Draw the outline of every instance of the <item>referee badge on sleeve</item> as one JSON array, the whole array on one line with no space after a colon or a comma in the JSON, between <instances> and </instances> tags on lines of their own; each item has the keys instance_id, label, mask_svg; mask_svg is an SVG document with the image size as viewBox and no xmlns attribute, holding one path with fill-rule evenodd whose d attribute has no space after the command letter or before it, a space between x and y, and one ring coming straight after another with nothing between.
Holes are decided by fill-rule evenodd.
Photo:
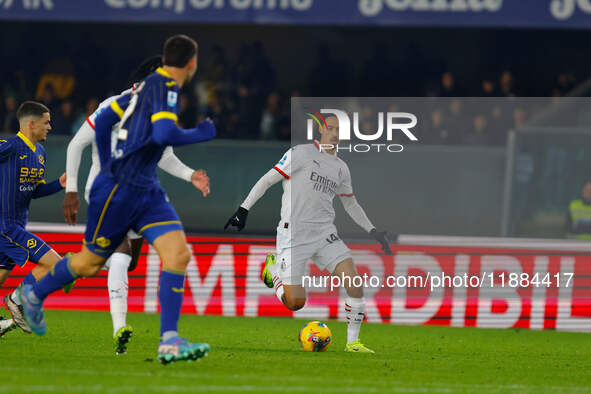
<instances>
[{"instance_id":1,"label":"referee badge on sleeve","mask_svg":"<svg viewBox=\"0 0 591 394\"><path fill-rule=\"evenodd\" d=\"M177 103L178 94L174 91L168 91L167 99L167 103L169 107L175 107Z\"/></svg>"}]
</instances>

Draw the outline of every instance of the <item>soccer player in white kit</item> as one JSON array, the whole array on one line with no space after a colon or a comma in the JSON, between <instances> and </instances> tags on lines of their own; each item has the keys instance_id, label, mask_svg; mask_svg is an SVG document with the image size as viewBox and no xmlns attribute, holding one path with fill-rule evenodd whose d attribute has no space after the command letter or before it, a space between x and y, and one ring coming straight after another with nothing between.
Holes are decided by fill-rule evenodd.
<instances>
[{"instance_id":1,"label":"soccer player in white kit","mask_svg":"<svg viewBox=\"0 0 591 394\"><path fill-rule=\"evenodd\" d=\"M128 271L135 269L143 241L143 237L130 230L127 236L128 240L124 241L109 259L105 266L108 270L108 285L111 316L112 314L114 344L116 354L126 353L128 342L133 332L133 328L126 324L128 287ZM66 166L67 170L66 193L63 206L66 222L72 225L76 223L76 216L79 205L77 185L79 169L82 153L87 146L92 144L92 164L88 177L85 190L85 199L88 204L90 191L94 180L100 171L100 163L95 139L94 126L94 120L100 112L118 98L133 91L133 87L118 95L110 97L103 101L95 112L91 114L80 128L68 146ZM174 153L172 147L167 147L158 165L164 171L176 177L193 183L196 188L202 191L204 197L209 194L209 179L203 170L194 170L184 164ZM159 56L146 61L135 74L133 79L137 81L142 80L161 64Z\"/></svg>"},{"instance_id":2,"label":"soccer player in white kit","mask_svg":"<svg viewBox=\"0 0 591 394\"><path fill-rule=\"evenodd\" d=\"M349 169L344 161L337 157L338 133L338 118L327 116L325 126L320 129L320 143L297 145L286 152L282 159L257 182L236 212L226 223L225 230L229 225L237 227L239 231L244 228L249 210L271 185L282 181L283 187L281 219L277 228L276 256L269 254L261 277L268 288L274 288L277 298L288 308L295 311L305 307L306 294L302 284L306 261L310 259L321 269L326 269L334 275L342 278L347 292L345 308L348 325L346 352L374 353L359 341L359 331L365 315L365 306L362 287L355 287L352 279L358 275L349 249L339 237L334 222L333 198L338 194L345 209L354 221L379 242L386 253L391 253L385 232L377 231L354 196Z\"/></svg>"}]
</instances>

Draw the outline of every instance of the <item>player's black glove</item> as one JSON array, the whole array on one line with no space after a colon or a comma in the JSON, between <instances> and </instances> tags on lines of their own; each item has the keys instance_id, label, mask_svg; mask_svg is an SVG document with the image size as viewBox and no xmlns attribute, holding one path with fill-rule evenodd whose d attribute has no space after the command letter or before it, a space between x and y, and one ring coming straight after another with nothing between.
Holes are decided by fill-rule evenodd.
<instances>
[{"instance_id":1,"label":"player's black glove","mask_svg":"<svg viewBox=\"0 0 591 394\"><path fill-rule=\"evenodd\" d=\"M377 231L375 228L371 230L369 234L379 243L380 243L383 250L385 254L390 255L392 254L392 252L389 245L390 241L387 237L387 232L385 231Z\"/></svg>"},{"instance_id":2,"label":"player's black glove","mask_svg":"<svg viewBox=\"0 0 591 394\"><path fill-rule=\"evenodd\" d=\"M237 211L231 216L224 227L224 231L225 230L230 226L236 227L240 232L245 226L248 214L248 210L242 207L239 207Z\"/></svg>"}]
</instances>

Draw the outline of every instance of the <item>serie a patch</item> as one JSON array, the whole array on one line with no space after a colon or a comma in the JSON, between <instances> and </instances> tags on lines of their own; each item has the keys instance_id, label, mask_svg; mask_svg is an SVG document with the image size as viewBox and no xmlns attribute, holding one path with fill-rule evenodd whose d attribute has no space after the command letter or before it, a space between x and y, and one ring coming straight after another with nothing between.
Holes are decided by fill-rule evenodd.
<instances>
[{"instance_id":1,"label":"serie a patch","mask_svg":"<svg viewBox=\"0 0 591 394\"><path fill-rule=\"evenodd\" d=\"M167 103L169 107L175 107L177 103L178 96L177 92L173 91L168 91L167 99Z\"/></svg>"}]
</instances>

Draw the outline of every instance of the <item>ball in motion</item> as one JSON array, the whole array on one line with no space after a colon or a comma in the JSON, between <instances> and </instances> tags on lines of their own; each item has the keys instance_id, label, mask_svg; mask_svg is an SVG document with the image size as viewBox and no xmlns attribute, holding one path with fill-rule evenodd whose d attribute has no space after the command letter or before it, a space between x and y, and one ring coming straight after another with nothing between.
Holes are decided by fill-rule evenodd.
<instances>
[{"instance_id":1,"label":"ball in motion","mask_svg":"<svg viewBox=\"0 0 591 394\"><path fill-rule=\"evenodd\" d=\"M326 350L329 346L331 342L332 336L331 332L327 325L318 321L313 321L308 323L300 330L299 339L302 351L313 352L321 352Z\"/></svg>"}]
</instances>

